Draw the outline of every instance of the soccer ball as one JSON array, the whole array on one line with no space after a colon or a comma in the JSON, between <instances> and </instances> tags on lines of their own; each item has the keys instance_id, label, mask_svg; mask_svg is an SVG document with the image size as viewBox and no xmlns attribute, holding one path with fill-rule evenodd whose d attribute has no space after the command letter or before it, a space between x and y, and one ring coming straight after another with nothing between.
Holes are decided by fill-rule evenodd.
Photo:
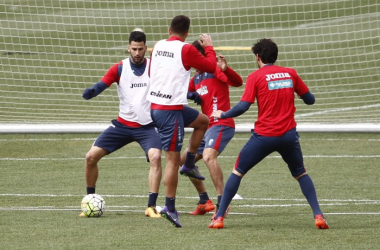
<instances>
[{"instance_id":1,"label":"soccer ball","mask_svg":"<svg viewBox=\"0 0 380 250\"><path fill-rule=\"evenodd\" d=\"M103 198L100 195L96 194L87 194L82 200L81 204L81 208L82 212L86 214L87 217L99 217L104 213L105 209L105 202Z\"/></svg>"}]
</instances>

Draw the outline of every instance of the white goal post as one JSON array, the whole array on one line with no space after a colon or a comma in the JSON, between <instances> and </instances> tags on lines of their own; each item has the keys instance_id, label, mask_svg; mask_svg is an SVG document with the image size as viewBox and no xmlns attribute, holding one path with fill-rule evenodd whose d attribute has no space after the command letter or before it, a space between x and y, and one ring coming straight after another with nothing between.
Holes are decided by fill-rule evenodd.
<instances>
[{"instance_id":1,"label":"white goal post","mask_svg":"<svg viewBox=\"0 0 380 250\"><path fill-rule=\"evenodd\" d=\"M168 37L168 26L175 15L184 14L191 18L190 34L186 41L190 43L198 38L200 33L210 33L216 51L226 56L229 65L246 80L247 76L257 68L250 47L261 37L271 38L279 45L279 57L276 64L295 68L316 97L316 105L306 106L301 100L296 99L298 130L308 132L380 132L380 2L376 0L351 1L345 0L279 0L275 1L217 0L172 0L158 1L154 0L110 1L101 0L83 1L76 0L58 1L34 0L3 0L0 4L1 27L0 46L0 133L99 133L118 115L118 99L116 87L112 86L97 97L87 101L81 97L83 90L97 82L112 65L129 56L126 50L129 33L136 28L142 28L148 37L147 46L151 49L155 42ZM257 116L257 107L253 104L249 111L236 119L238 133L250 131ZM232 106L239 101L244 87L230 89Z\"/></svg>"}]
</instances>

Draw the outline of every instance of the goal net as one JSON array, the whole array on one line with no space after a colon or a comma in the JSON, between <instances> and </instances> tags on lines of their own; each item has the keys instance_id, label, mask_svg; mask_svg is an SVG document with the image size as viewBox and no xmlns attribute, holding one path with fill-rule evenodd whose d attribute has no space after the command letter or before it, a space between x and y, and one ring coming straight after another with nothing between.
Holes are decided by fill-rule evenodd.
<instances>
[{"instance_id":1,"label":"goal net","mask_svg":"<svg viewBox=\"0 0 380 250\"><path fill-rule=\"evenodd\" d=\"M359 131L380 131L380 2L376 0L349 1L345 0L206 0L167 0L163 1L153 0L126 1L120 0L63 1L31 0L3 0L0 4L1 27L0 46L0 132L97 132L103 130L118 114L118 95L114 85L92 100L85 100L81 97L83 90L97 82L112 65L129 56L127 49L129 33L136 28L142 28L147 36L149 49L157 41L168 37L168 27L172 18L183 13L191 18L191 30L186 42L190 43L198 38L201 33L210 33L216 51L226 56L229 65L242 76L244 81L251 72L257 69L250 47L261 37L271 38L279 45L279 57L276 64L295 68L316 97L316 105L306 106L300 99L296 100L296 118L299 128L312 131L349 131L355 128ZM237 127L244 130L251 129L257 116L257 107L253 104L249 111L236 119ZM232 106L239 101L244 87L230 89Z\"/></svg>"}]
</instances>

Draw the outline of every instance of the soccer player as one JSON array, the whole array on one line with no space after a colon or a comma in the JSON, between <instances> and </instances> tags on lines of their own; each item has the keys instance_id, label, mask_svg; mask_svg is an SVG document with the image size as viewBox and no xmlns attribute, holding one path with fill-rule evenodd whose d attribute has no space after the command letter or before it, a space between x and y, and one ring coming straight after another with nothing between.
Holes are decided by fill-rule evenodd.
<instances>
[{"instance_id":1,"label":"soccer player","mask_svg":"<svg viewBox=\"0 0 380 250\"><path fill-rule=\"evenodd\" d=\"M148 206L144 215L154 218L160 218L161 216L155 209L162 175L161 158L161 152L162 146L160 137L151 118L150 111L150 103L146 99L147 94L150 82L148 72L149 60L144 57L147 50L145 33L138 31L133 31L130 35L129 39L128 52L130 52L130 58L127 58L112 66L100 81L83 92L83 98L88 100L98 95L116 81L118 93L120 99L119 112L117 119L112 120L112 125L101 133L92 146L86 155L85 166L85 176L87 187L87 194L95 193L95 187L98 176L98 162L105 156L115 151L132 142L137 142L145 152L148 161L150 165L148 180L149 184L149 195Z\"/></svg>"},{"instance_id":2,"label":"soccer player","mask_svg":"<svg viewBox=\"0 0 380 250\"><path fill-rule=\"evenodd\" d=\"M176 227L182 227L179 218L178 213L175 208L175 199L178 180L178 170L180 162L180 152L182 148L184 133L184 127L192 127L194 129L189 139L189 146L185 164L180 168L180 173L195 179L203 180L204 178L195 166L195 155L198 148L208 127L208 117L194 109L188 107L187 95L191 71L192 67L203 72L214 73L216 66L216 55L212 45L212 40L210 36L206 34L200 35L202 48L204 47L206 56L204 56L193 46L184 42L188 35L190 24L190 19L186 16L180 15L173 18L169 30L169 39L157 41L151 53L150 80L151 82L147 98L151 103L151 115L158 128L161 138L163 149L165 153L166 163L164 178L165 192L165 205L161 212L162 216L169 220Z\"/></svg>"},{"instance_id":3,"label":"soccer player","mask_svg":"<svg viewBox=\"0 0 380 250\"><path fill-rule=\"evenodd\" d=\"M314 185L304 166L302 153L299 141L299 136L296 130L296 123L294 118L294 114L296 109L294 103L295 93L308 105L314 104L315 98L306 85L298 75L294 69L274 65L277 59L278 53L278 46L270 39L263 38L259 40L253 45L252 50L259 69L248 76L244 92L239 103L229 110L225 112L218 110L213 112L212 116L223 119L239 116L249 109L249 108L257 99L258 113L258 118L256 122L250 138L240 152L234 167L225 185L219 209L208 228L224 228L224 213L238 189L243 176L252 168L267 156L273 152L277 151L286 163L292 175L298 182L305 197L312 209L314 216L315 224L318 229L328 229L329 227L320 208Z\"/></svg>"},{"instance_id":4,"label":"soccer player","mask_svg":"<svg viewBox=\"0 0 380 250\"><path fill-rule=\"evenodd\" d=\"M235 133L235 123L233 118L223 119L219 119L211 116L212 112L219 109L224 110L230 109L229 86L238 87L242 85L243 81L241 77L232 69L228 67L224 56L219 55L216 70L214 74L197 71L196 75L190 81L188 92L188 98L193 99L196 103L201 105L202 113L209 117L209 126L198 150L195 160L196 162L202 158L209 170L210 175L217 192L217 212L224 187L222 170L217 159L217 158L223 151ZM209 197L204 185L203 181L189 178L197 190L199 195L199 201L196 210L190 213L192 215L202 215L215 209L215 205ZM193 44L204 56L205 52L199 41L194 41ZM181 155L181 162L184 162L187 150Z\"/></svg>"}]
</instances>

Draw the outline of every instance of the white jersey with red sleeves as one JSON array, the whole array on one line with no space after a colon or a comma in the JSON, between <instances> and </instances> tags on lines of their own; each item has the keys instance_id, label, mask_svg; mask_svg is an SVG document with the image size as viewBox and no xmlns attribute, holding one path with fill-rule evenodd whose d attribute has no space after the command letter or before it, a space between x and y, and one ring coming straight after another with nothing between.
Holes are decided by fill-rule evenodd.
<instances>
[{"instance_id":1,"label":"white jersey with red sleeves","mask_svg":"<svg viewBox=\"0 0 380 250\"><path fill-rule=\"evenodd\" d=\"M170 106L173 105L188 105L187 96L188 86L190 78L190 70L185 69L182 62L182 48L187 43L177 40L170 41L162 40L155 44L151 55L150 76L150 86L147 98L149 101L155 104L166 105Z\"/></svg>"},{"instance_id":2,"label":"white jersey with red sleeves","mask_svg":"<svg viewBox=\"0 0 380 250\"><path fill-rule=\"evenodd\" d=\"M136 76L133 72L131 68L130 62L130 58L128 58L123 60L123 68L121 74L119 83L117 88L120 101L119 110L120 108L119 117L125 120L138 123L144 125L152 123L150 112L150 102L146 100L146 96L148 92L150 78L149 80L148 69L149 61L147 58L147 67L144 72L141 76Z\"/></svg>"}]
</instances>

